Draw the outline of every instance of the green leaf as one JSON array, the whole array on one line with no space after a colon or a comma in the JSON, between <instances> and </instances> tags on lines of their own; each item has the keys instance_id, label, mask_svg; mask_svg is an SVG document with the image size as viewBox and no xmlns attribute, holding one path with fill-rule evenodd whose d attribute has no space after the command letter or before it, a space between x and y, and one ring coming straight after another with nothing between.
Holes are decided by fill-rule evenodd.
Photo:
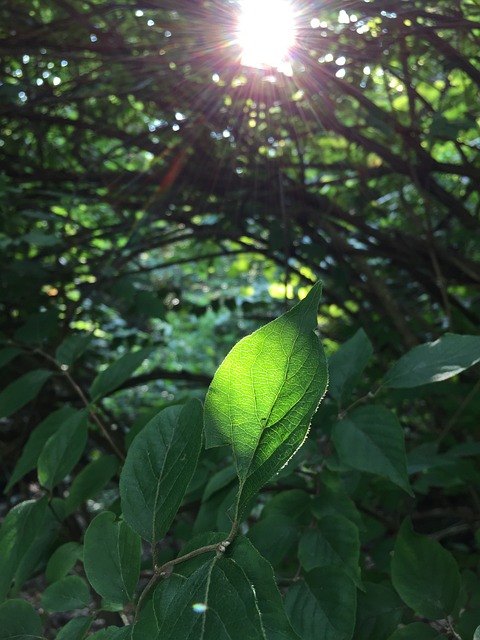
<instances>
[{"instance_id":1,"label":"green leaf","mask_svg":"<svg viewBox=\"0 0 480 640\"><path fill-rule=\"evenodd\" d=\"M21 455L14 469L6 488L6 493L23 477L37 466L39 456L46 442L60 427L68 418L77 412L73 409L68 407L64 407L53 412L32 431L24 447Z\"/></svg>"},{"instance_id":2,"label":"green leaf","mask_svg":"<svg viewBox=\"0 0 480 640\"><path fill-rule=\"evenodd\" d=\"M170 602L167 610L158 613L162 621L159 637L163 640L209 640L265 640L266 636L258 609L254 589L244 572L233 560L222 557L215 557L204 564L187 578L180 587Z\"/></svg>"},{"instance_id":3,"label":"green leaf","mask_svg":"<svg viewBox=\"0 0 480 640\"><path fill-rule=\"evenodd\" d=\"M342 463L365 472L374 473L389 479L408 493L413 496L408 480L404 436L403 431L395 415L384 407L380 406L369 406L354 410L344 419L335 424L332 431L332 439Z\"/></svg>"},{"instance_id":4,"label":"green leaf","mask_svg":"<svg viewBox=\"0 0 480 640\"><path fill-rule=\"evenodd\" d=\"M401 620L403 612L405 608L401 600L391 587L383 584L369 583L365 583L365 592L358 594L357 610L355 631L354 636L355 640L384 640L394 631ZM413 640L414 636L409 639Z\"/></svg>"},{"instance_id":5,"label":"green leaf","mask_svg":"<svg viewBox=\"0 0 480 640\"><path fill-rule=\"evenodd\" d=\"M304 579L298 581L288 590L285 603L286 609L293 627L303 640L350 640L353 636L355 623L356 601L356 589L354 584L344 572L335 567L327 567L319 569L315 569L307 574Z\"/></svg>"},{"instance_id":6,"label":"green leaf","mask_svg":"<svg viewBox=\"0 0 480 640\"><path fill-rule=\"evenodd\" d=\"M141 549L141 538L123 521L115 522L115 515L110 512L105 512L96 516L89 525L84 538L84 564L87 577L93 588L104 598L110 602L124 604L132 601L140 573Z\"/></svg>"},{"instance_id":7,"label":"green leaf","mask_svg":"<svg viewBox=\"0 0 480 640\"><path fill-rule=\"evenodd\" d=\"M360 560L360 545L358 527L346 518L340 515L331 515L320 519L315 529L309 529L303 533L300 539L298 555L301 564L306 571L311 571L312 569L329 566L336 566L344 570L347 575L354 581L357 587L361 587L359 560Z\"/></svg>"},{"instance_id":8,"label":"green leaf","mask_svg":"<svg viewBox=\"0 0 480 640\"><path fill-rule=\"evenodd\" d=\"M413 531L410 521L406 518L400 529L395 544L392 562L392 579L393 585L404 602L418 614L428 619L435 620L447 617L453 611L460 589L460 577L458 567L452 555L436 541Z\"/></svg>"},{"instance_id":9,"label":"green leaf","mask_svg":"<svg viewBox=\"0 0 480 640\"><path fill-rule=\"evenodd\" d=\"M50 310L32 314L29 315L27 320L24 325L19 328L15 333L15 339L20 342L32 345L38 345L47 342L57 333L59 325L58 318L58 312L55 308Z\"/></svg>"},{"instance_id":10,"label":"green leaf","mask_svg":"<svg viewBox=\"0 0 480 640\"><path fill-rule=\"evenodd\" d=\"M90 395L93 402L110 393L116 389L121 384L131 377L135 370L139 367L152 351L153 347L147 347L132 353L125 354L98 375L93 382L90 391Z\"/></svg>"},{"instance_id":11,"label":"green leaf","mask_svg":"<svg viewBox=\"0 0 480 640\"><path fill-rule=\"evenodd\" d=\"M205 405L205 427L207 448L231 444L240 485L238 500L239 517L250 498L283 467L303 443L307 435L311 419L326 390L328 378L326 360L320 340L314 331L317 327L317 310L321 293L321 284L317 283L303 300L288 312L240 341L230 352L218 369L207 393Z\"/></svg>"},{"instance_id":12,"label":"green leaf","mask_svg":"<svg viewBox=\"0 0 480 640\"><path fill-rule=\"evenodd\" d=\"M43 630L41 620L39 615L29 603L22 599L11 599L0 605L0 640L37 640L43 636Z\"/></svg>"},{"instance_id":13,"label":"green leaf","mask_svg":"<svg viewBox=\"0 0 480 640\"><path fill-rule=\"evenodd\" d=\"M23 375L7 386L0 394L0 418L8 417L23 407L29 402L36 397L39 392L48 379L52 376L52 372L47 370L39 369L29 372Z\"/></svg>"},{"instance_id":14,"label":"green leaf","mask_svg":"<svg viewBox=\"0 0 480 640\"><path fill-rule=\"evenodd\" d=\"M69 490L69 494L65 501L65 516L69 515L74 512L85 502L89 499L94 498L99 493L118 471L119 463L118 459L114 455L102 456L86 465L82 470L75 478Z\"/></svg>"},{"instance_id":15,"label":"green leaf","mask_svg":"<svg viewBox=\"0 0 480 640\"><path fill-rule=\"evenodd\" d=\"M4 599L10 590L13 578L22 559L28 551L42 527L48 507L48 500L46 496L38 501L33 500L20 503L11 509L7 514L0 530L0 601Z\"/></svg>"},{"instance_id":16,"label":"green leaf","mask_svg":"<svg viewBox=\"0 0 480 640\"><path fill-rule=\"evenodd\" d=\"M342 345L329 359L329 395L341 405L349 399L357 383L373 352L373 348L371 343L363 329L359 329L354 336Z\"/></svg>"},{"instance_id":17,"label":"green leaf","mask_svg":"<svg viewBox=\"0 0 480 640\"><path fill-rule=\"evenodd\" d=\"M89 629L93 621L93 618L84 616L80 616L71 620L57 633L55 640L83 640Z\"/></svg>"},{"instance_id":18,"label":"green leaf","mask_svg":"<svg viewBox=\"0 0 480 640\"><path fill-rule=\"evenodd\" d=\"M78 335L73 335L68 337L57 347L56 351L55 358L58 363L69 367L83 354L90 344L93 338L92 334L84 335L80 334Z\"/></svg>"},{"instance_id":19,"label":"green leaf","mask_svg":"<svg viewBox=\"0 0 480 640\"><path fill-rule=\"evenodd\" d=\"M416 622L415 623L409 624L395 631L392 635L388 637L388 640L447 640L447 636L442 634L424 623ZM475 637L472 640L480 640Z\"/></svg>"},{"instance_id":20,"label":"green leaf","mask_svg":"<svg viewBox=\"0 0 480 640\"><path fill-rule=\"evenodd\" d=\"M15 347L7 347L0 350L0 367L3 367L19 355L23 353L22 349Z\"/></svg>"},{"instance_id":21,"label":"green leaf","mask_svg":"<svg viewBox=\"0 0 480 640\"><path fill-rule=\"evenodd\" d=\"M131 640L132 629L131 626L126 626L121 628L114 626L110 626L106 628L108 629L103 629L94 633L89 636L88 640Z\"/></svg>"},{"instance_id":22,"label":"green leaf","mask_svg":"<svg viewBox=\"0 0 480 640\"><path fill-rule=\"evenodd\" d=\"M393 388L410 388L444 380L454 376L460 373L480 361L480 336L448 334L433 342L427 343L414 348L403 356L394 364L385 377L384 385Z\"/></svg>"},{"instance_id":23,"label":"green leaf","mask_svg":"<svg viewBox=\"0 0 480 640\"><path fill-rule=\"evenodd\" d=\"M174 406L166 408L150 421L136 437L130 446L120 479L120 491L123 515L127 523L143 538L152 542L157 541L164 537L172 522L184 496L195 470L201 446L202 434L202 406L198 400L192 400L183 406Z\"/></svg>"},{"instance_id":24,"label":"green leaf","mask_svg":"<svg viewBox=\"0 0 480 640\"><path fill-rule=\"evenodd\" d=\"M38 477L41 485L50 491L70 472L79 460L84 450L87 439L87 410L78 411L67 419L63 424L47 441L38 459Z\"/></svg>"},{"instance_id":25,"label":"green leaf","mask_svg":"<svg viewBox=\"0 0 480 640\"><path fill-rule=\"evenodd\" d=\"M47 587L42 594L40 600L42 607L49 611L56 612L63 612L88 607L90 602L90 592L84 580L77 576L67 576L55 582Z\"/></svg>"},{"instance_id":26,"label":"green leaf","mask_svg":"<svg viewBox=\"0 0 480 640\"><path fill-rule=\"evenodd\" d=\"M300 640L298 636L293 629L287 617L282 598L276 584L273 569L246 537L238 536L230 547L229 555L241 568L254 588L258 607L261 617L267 640Z\"/></svg>"},{"instance_id":27,"label":"green leaf","mask_svg":"<svg viewBox=\"0 0 480 640\"><path fill-rule=\"evenodd\" d=\"M52 583L66 576L79 560L83 560L83 550L81 544L74 542L69 542L62 545L55 550L49 559L45 572L45 577L48 583Z\"/></svg>"},{"instance_id":28,"label":"green leaf","mask_svg":"<svg viewBox=\"0 0 480 640\"><path fill-rule=\"evenodd\" d=\"M480 627L479 625L475 631L474 635L473 640L480 640Z\"/></svg>"},{"instance_id":29,"label":"green leaf","mask_svg":"<svg viewBox=\"0 0 480 640\"><path fill-rule=\"evenodd\" d=\"M275 566L280 563L283 559L292 549L298 539L300 532L300 524L294 519L284 515L274 514L270 516L263 517L249 528L248 534L248 538L268 562ZM272 537L272 531L276 533Z\"/></svg>"}]
</instances>

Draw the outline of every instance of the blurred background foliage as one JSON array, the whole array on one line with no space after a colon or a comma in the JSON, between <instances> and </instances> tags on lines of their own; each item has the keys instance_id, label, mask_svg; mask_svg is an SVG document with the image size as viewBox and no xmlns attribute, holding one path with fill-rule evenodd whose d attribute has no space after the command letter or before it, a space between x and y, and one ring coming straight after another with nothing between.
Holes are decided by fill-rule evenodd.
<instances>
[{"instance_id":1,"label":"blurred background foliage","mask_svg":"<svg viewBox=\"0 0 480 640\"><path fill-rule=\"evenodd\" d=\"M359 396L370 391L391 362L412 347L448 332L476 334L480 323L479 5L473 0L352 0L296 1L297 41L291 55L292 75L242 66L235 34L239 3L226 0L121 0L5 0L0 6L0 44L2 79L0 86L0 333L5 346L29 345L0 370L2 386L36 367L49 368L58 346L69 336L91 338L71 373L80 389L88 389L97 372L124 354L141 347L153 347L149 357L131 379L98 406L120 450L132 423L139 429L151 412L193 394L201 398L218 364L234 343L302 298L317 278L325 282L319 325L329 354L362 327L373 344L375 358L359 381ZM479 470L436 458L441 448L478 438L479 387L474 370L426 393L424 388L391 393L386 401L397 408L411 444L423 446L417 456L421 468L434 469L417 487L443 514L440 528L458 524L458 514L450 511L449 493L474 501L461 515L470 533L478 515ZM48 379L45 392L2 424L2 475L6 481L31 430L54 409L78 402L78 396L61 373ZM379 486L368 509L383 509L388 491ZM327 420L337 409L326 401L322 416ZM106 447L100 436L94 446Z\"/></svg>"}]
</instances>

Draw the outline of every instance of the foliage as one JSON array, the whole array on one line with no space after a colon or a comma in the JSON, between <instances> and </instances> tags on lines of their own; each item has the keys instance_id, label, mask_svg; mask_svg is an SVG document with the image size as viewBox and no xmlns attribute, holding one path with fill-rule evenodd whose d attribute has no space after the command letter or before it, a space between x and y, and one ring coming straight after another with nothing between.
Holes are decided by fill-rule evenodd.
<instances>
[{"instance_id":1,"label":"foliage","mask_svg":"<svg viewBox=\"0 0 480 640\"><path fill-rule=\"evenodd\" d=\"M242 66L234 32L239 3L226 0L111 3L107 0L10 0L0 6L0 156L0 408L3 499L0 506L0 639L44 637L61 640L178 638L380 640L443 638L471 640L480 636L478 378L480 356L478 100L478 6L466 0L358 0L297 3L297 41L291 52L292 75Z\"/></svg>"}]
</instances>

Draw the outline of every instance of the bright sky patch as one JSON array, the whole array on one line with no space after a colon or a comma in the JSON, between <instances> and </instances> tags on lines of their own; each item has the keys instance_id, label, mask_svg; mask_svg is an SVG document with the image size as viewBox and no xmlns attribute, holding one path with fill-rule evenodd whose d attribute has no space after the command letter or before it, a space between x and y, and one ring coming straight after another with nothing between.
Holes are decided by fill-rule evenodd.
<instances>
[{"instance_id":1,"label":"bright sky patch","mask_svg":"<svg viewBox=\"0 0 480 640\"><path fill-rule=\"evenodd\" d=\"M289 52L295 41L295 26L293 10L288 0L242 0L238 40L243 50L242 59L242 64L259 68L274 68L287 74L291 75L291 68L288 60Z\"/></svg>"}]
</instances>

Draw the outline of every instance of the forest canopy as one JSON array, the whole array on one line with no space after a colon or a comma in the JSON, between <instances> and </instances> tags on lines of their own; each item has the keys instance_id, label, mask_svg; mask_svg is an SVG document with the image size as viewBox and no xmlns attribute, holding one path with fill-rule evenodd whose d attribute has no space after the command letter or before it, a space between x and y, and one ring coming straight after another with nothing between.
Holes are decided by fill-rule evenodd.
<instances>
[{"instance_id":1,"label":"forest canopy","mask_svg":"<svg viewBox=\"0 0 480 640\"><path fill-rule=\"evenodd\" d=\"M39 600L46 584L53 586L51 556L65 544L76 544L71 567L57 579L81 579L84 606L90 590L120 606L101 613L90 631L77 622L79 640L96 628L98 620L134 627L131 607L157 597L143 590L150 575L145 564L145 541L151 543L151 559L169 563L196 536L230 531L234 494L243 537L231 543L235 560L255 586L259 577L246 568L269 560L287 612L282 638L311 638L295 610L318 587L320 570L345 593L352 620L340 623L328 640L443 637L471 640L479 624L480 6L473 0L290 0L292 33L281 36L290 46L276 58L268 47L256 61L254 43L280 30L281 2L275 17L263 14L258 0L256 31L248 50L241 36L242 4L234 0L8 0L0 6L0 391L2 484L0 551L17 560L5 567L0 553L0 622L17 618L26 597L43 616L40 634L52 639L64 623L56 599ZM151 422L199 425L198 408L225 380L236 381L220 364L239 339L264 326L282 327L276 336L295 362L295 341L289 343L290 317L312 320L316 303L318 331L329 363L330 387L317 413L327 370L303 379L299 364L299 384L309 399L299 426L313 419L309 438L284 471L273 464L266 488L242 475L241 454L203 447L202 426L188 454L196 458L162 542L128 517L127 500L121 495L132 444L155 430ZM119 601L109 586L104 594L86 560L100 527L144 552L139 587L134 579ZM399 559L410 546L446 571L429 582L458 584L439 606L417 606ZM311 530L331 541L338 535L334 526L326 533L320 516L330 512L345 536L342 576L332 559L323 568L310 559L320 551ZM31 526L43 521L41 543L28 539L13 557L9 533L23 519ZM244 589L227 551L207 575L225 576ZM401 635L401 626L424 624L441 635ZM271 518L284 536L270 551L266 521ZM375 609L378 600L396 612L388 621ZM267 374L262 393L285 373ZM252 639L262 624L261 594L258 624L252 621ZM191 565L200 585L207 569ZM282 353L271 345L273 371ZM207 537L199 547L226 541ZM350 542L359 556L345 558ZM364 621L375 619L369 636Z\"/></svg>"}]
</instances>

